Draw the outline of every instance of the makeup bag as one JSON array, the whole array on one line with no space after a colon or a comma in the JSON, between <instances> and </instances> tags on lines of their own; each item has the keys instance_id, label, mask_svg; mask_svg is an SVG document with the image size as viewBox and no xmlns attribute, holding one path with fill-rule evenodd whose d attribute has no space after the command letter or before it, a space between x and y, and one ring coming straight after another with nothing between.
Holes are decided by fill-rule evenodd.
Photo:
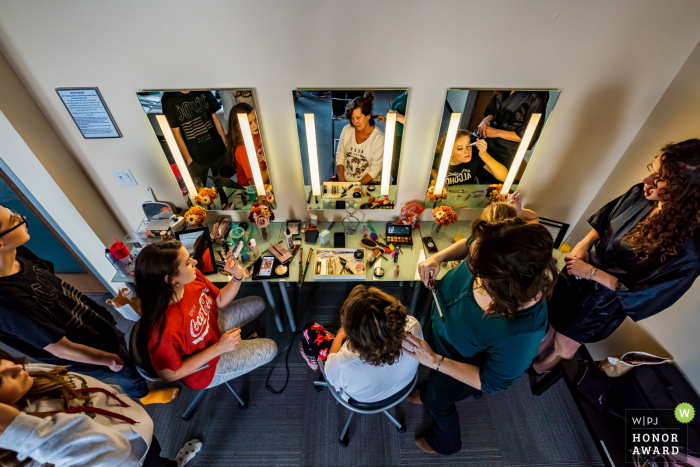
<instances>
[{"instance_id":1,"label":"makeup bag","mask_svg":"<svg viewBox=\"0 0 700 467\"><path fill-rule=\"evenodd\" d=\"M232 221L230 217L224 217L219 218L212 227L210 232L211 240L217 243L223 243L223 242L230 230L232 225Z\"/></svg>"},{"instance_id":2,"label":"makeup bag","mask_svg":"<svg viewBox=\"0 0 700 467\"><path fill-rule=\"evenodd\" d=\"M672 363L674 359L659 357L645 352L634 351L625 353L621 356L611 356L599 363L599 368L611 377L618 377L626 373L634 367L645 365L658 365L666 363Z\"/></svg>"}]
</instances>

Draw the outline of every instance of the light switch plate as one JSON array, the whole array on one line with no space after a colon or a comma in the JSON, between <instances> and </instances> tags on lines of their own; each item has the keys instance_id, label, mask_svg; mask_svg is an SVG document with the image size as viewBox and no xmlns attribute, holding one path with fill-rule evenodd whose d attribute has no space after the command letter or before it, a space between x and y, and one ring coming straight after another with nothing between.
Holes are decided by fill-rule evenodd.
<instances>
[{"instance_id":1,"label":"light switch plate","mask_svg":"<svg viewBox=\"0 0 700 467\"><path fill-rule=\"evenodd\" d=\"M112 173L114 177L117 181L119 185L127 186L134 185L138 185L134 178L129 169L112 169Z\"/></svg>"}]
</instances>

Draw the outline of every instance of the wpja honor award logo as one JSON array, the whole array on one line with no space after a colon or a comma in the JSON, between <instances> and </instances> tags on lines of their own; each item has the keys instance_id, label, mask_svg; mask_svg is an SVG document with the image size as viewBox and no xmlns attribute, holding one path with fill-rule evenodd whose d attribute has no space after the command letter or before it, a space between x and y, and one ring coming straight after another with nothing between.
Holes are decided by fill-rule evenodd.
<instances>
[{"instance_id":1,"label":"wpja honor award logo","mask_svg":"<svg viewBox=\"0 0 700 467\"><path fill-rule=\"evenodd\" d=\"M627 429L626 437L627 441L627 462L631 463L641 458L653 458L659 456L672 456L679 461L686 456L684 449L687 445L688 435L688 424L695 418L695 409L690 403L681 403L674 409L626 409Z\"/></svg>"}]
</instances>

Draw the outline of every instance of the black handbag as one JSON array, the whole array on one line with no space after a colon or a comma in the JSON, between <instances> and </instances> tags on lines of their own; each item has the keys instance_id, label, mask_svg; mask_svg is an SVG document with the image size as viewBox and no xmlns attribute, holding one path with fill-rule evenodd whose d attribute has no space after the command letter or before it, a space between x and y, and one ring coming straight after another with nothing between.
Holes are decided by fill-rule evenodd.
<instances>
[{"instance_id":1,"label":"black handbag","mask_svg":"<svg viewBox=\"0 0 700 467\"><path fill-rule=\"evenodd\" d=\"M575 385L576 390L582 395L594 406L601 411L605 410L609 391L611 390L614 382L613 378L609 377L598 367L598 363L589 360L580 362L580 366Z\"/></svg>"}]
</instances>

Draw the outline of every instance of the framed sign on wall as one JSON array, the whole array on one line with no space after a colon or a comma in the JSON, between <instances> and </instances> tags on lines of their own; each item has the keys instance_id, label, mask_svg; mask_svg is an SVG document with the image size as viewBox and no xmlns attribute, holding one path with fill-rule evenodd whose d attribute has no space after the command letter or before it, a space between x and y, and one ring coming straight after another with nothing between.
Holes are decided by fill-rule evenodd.
<instances>
[{"instance_id":1,"label":"framed sign on wall","mask_svg":"<svg viewBox=\"0 0 700 467\"><path fill-rule=\"evenodd\" d=\"M58 94L75 123L85 139L121 138L122 136L97 87L91 88L55 88Z\"/></svg>"}]
</instances>

